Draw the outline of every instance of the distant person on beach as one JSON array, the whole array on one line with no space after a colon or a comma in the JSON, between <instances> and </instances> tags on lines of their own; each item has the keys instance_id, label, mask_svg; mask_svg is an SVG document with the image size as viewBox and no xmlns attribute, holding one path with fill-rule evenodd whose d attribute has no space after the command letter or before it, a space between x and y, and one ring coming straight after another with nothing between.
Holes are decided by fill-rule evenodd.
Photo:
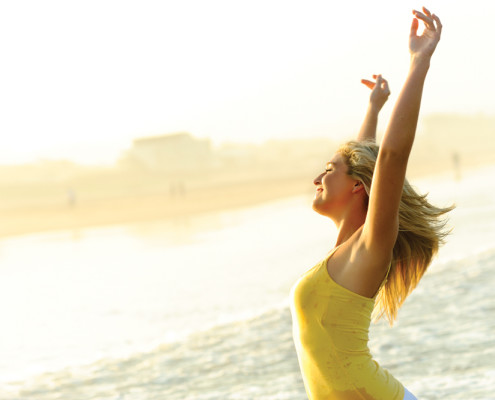
<instances>
[{"instance_id":1,"label":"distant person on beach","mask_svg":"<svg viewBox=\"0 0 495 400\"><path fill-rule=\"evenodd\" d=\"M461 179L461 161L460 154L456 151L455 150L452 154L452 160L454 168L454 172L455 180L460 181Z\"/></svg>"},{"instance_id":2,"label":"distant person on beach","mask_svg":"<svg viewBox=\"0 0 495 400\"><path fill-rule=\"evenodd\" d=\"M72 187L68 187L66 191L67 199L67 203L70 208L75 207L77 199L77 196L75 191Z\"/></svg>"},{"instance_id":3,"label":"distant person on beach","mask_svg":"<svg viewBox=\"0 0 495 400\"><path fill-rule=\"evenodd\" d=\"M442 25L438 17L423 7L422 12L415 10L409 38L410 64L409 72L394 108L380 147L375 144L376 129L378 114L389 94L388 83L378 74L375 82L362 80L372 91L366 117L356 140L343 144L327 164L324 172L314 179L316 190L313 207L316 212L333 220L338 230L335 246L324 259L302 276L291 289L294 340L305 387L309 399L328 400L373 399L390 400L417 399L400 382L373 360L368 347L368 332L372 316L376 318L385 316L392 325L401 306L420 280L447 234L442 216L453 208L438 208L430 204L425 197L416 193L405 178L407 163L414 139L424 83L433 53L441 36ZM419 19L425 24L425 31L418 36ZM408 355L398 355L398 362L406 362Z\"/></svg>"}]
</instances>

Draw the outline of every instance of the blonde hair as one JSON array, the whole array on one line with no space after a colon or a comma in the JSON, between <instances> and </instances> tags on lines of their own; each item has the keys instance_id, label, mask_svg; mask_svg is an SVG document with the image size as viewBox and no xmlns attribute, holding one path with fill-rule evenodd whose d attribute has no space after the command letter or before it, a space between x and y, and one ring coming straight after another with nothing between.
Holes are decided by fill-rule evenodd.
<instances>
[{"instance_id":1,"label":"blonde hair","mask_svg":"<svg viewBox=\"0 0 495 400\"><path fill-rule=\"evenodd\" d=\"M399 233L393 249L393 258L387 281L378 293L373 314L374 320L378 320L385 315L391 326L397 316L398 311L407 297L417 285L449 232L445 229L446 221L442 216L453 209L453 206L444 208L435 207L427 201L426 196L418 194L406 180L404 184L399 207ZM338 150L345 160L348 167L348 173L352 178L362 182L369 197L373 173L378 154L379 147L372 141L351 141L342 145Z\"/></svg>"}]
</instances>

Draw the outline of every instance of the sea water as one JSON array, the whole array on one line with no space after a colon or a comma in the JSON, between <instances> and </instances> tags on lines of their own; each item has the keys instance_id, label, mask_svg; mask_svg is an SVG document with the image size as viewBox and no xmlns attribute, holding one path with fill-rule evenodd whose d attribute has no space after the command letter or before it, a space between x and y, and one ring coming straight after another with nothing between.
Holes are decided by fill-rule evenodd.
<instances>
[{"instance_id":1,"label":"sea water","mask_svg":"<svg viewBox=\"0 0 495 400\"><path fill-rule=\"evenodd\" d=\"M0 399L304 399L305 394L292 340L288 295L291 286L300 275L323 257L333 247L336 232L331 222L311 211L311 196L298 196L254 207L160 222L26 236L0 241ZM418 287L405 303L393 328L382 322L371 327L370 347L377 360L400 380L420 399L495 399L495 336L495 186L490 184L495 173L495 168L485 168L468 174L458 183L447 176L416 182L421 191L429 191L431 201L442 207L456 202L457 207L451 214L449 225L454 230Z\"/></svg>"}]
</instances>

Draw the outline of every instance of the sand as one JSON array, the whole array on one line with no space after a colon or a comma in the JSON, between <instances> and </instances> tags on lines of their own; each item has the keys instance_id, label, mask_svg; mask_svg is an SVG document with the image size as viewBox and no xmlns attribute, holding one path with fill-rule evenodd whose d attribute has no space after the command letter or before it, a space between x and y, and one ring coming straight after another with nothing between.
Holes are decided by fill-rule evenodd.
<instances>
[{"instance_id":1,"label":"sand","mask_svg":"<svg viewBox=\"0 0 495 400\"><path fill-rule=\"evenodd\" d=\"M161 194L118 197L83 201L71 206L67 203L11 208L0 210L0 237L7 237L47 231L66 230L73 230L82 228L175 218L190 216L200 213L216 211L249 206L283 197L307 193L311 193L313 189L307 178L244 182L236 185L222 185L215 187L193 189L182 195L177 195L173 197L167 192Z\"/></svg>"},{"instance_id":2,"label":"sand","mask_svg":"<svg viewBox=\"0 0 495 400\"><path fill-rule=\"evenodd\" d=\"M186 178L187 188L184 194L171 193L169 184L164 184L160 178L147 181L145 176L134 178L124 175L99 175L80 182L76 186L78 190L76 202L71 206L66 192L68 184L60 184L49 186L40 184L22 187L16 191L14 195L3 187L1 188L2 196L0 203L0 238L42 232L62 230L74 230L91 227L126 224L139 222L188 217L201 213L218 211L249 206L268 201L290 196L306 194L310 197L315 190L311 180L316 173L309 168L290 171L288 166L280 172L264 169L255 174L237 169L230 172L226 177L199 175L195 182ZM449 163L415 162L411 175L418 178L433 174L445 174L440 179L451 179L454 175ZM471 168L476 169L481 166L471 162Z\"/></svg>"}]
</instances>

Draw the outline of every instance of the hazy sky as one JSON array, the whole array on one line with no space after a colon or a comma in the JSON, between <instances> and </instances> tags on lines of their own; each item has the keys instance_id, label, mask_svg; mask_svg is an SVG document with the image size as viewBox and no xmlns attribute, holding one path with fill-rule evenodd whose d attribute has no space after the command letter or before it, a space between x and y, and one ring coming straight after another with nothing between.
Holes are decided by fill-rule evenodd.
<instances>
[{"instance_id":1,"label":"hazy sky","mask_svg":"<svg viewBox=\"0 0 495 400\"><path fill-rule=\"evenodd\" d=\"M198 137L211 137L215 143L225 141L260 142L269 138L330 136L334 138L348 135L359 127L369 92L359 81L373 73L381 73L390 81L392 95L383 112L382 130L407 70L408 62L407 40L413 9L424 5L410 0L344 1L199 0L149 1L64 1L2 1L0 9L1 82L0 91L2 145L0 149L0 164L24 162L47 158L67 158L86 163L113 162L135 137L187 131ZM476 0L465 2L449 0L431 0L426 6L439 15L444 25L443 36L433 60L424 95L422 113L451 112L494 114L494 28L495 2Z\"/></svg>"}]
</instances>

